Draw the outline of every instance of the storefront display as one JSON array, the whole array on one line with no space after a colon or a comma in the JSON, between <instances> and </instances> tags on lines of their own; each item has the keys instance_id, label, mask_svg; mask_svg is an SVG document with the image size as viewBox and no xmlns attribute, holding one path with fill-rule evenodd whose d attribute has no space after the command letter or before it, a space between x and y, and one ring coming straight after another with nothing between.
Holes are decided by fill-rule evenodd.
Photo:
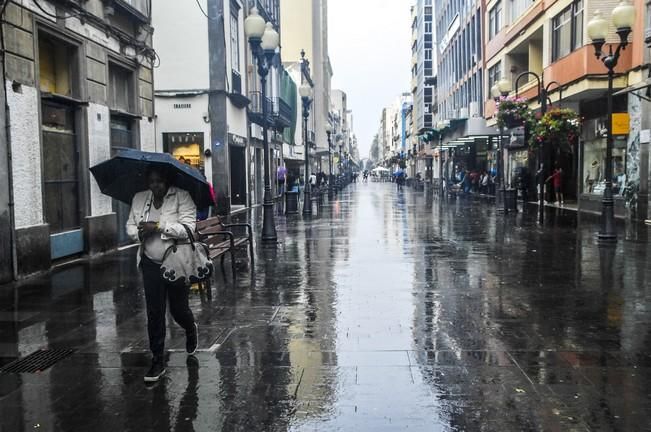
<instances>
[{"instance_id":1,"label":"storefront display","mask_svg":"<svg viewBox=\"0 0 651 432\"><path fill-rule=\"evenodd\" d=\"M203 133L163 133L164 151L171 154L180 161L201 170L204 168L203 149Z\"/></svg>"},{"instance_id":2,"label":"storefront display","mask_svg":"<svg viewBox=\"0 0 651 432\"><path fill-rule=\"evenodd\" d=\"M599 138L584 143L583 168L583 174L584 178L582 183L583 193L599 195L603 193L605 186L606 146L606 138ZM615 137L612 155L613 183L613 193L616 195L622 195L626 182L626 141L625 137Z\"/></svg>"}]
</instances>

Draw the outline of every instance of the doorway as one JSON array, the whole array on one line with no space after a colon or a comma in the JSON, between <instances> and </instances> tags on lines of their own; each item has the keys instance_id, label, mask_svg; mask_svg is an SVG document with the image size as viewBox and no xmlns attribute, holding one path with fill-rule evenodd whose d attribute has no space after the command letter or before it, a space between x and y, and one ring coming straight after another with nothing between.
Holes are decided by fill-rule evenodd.
<instances>
[{"instance_id":1,"label":"doorway","mask_svg":"<svg viewBox=\"0 0 651 432\"><path fill-rule=\"evenodd\" d=\"M246 148L242 147L230 146L229 150L230 160L231 206L246 206L247 201L246 178Z\"/></svg>"},{"instance_id":2,"label":"doorway","mask_svg":"<svg viewBox=\"0 0 651 432\"><path fill-rule=\"evenodd\" d=\"M75 128L75 108L49 101L43 101L42 108L43 165L44 203L46 220L49 225L51 234L51 259L57 259L82 253L84 248L84 243L80 213L79 178L79 150Z\"/></svg>"}]
</instances>

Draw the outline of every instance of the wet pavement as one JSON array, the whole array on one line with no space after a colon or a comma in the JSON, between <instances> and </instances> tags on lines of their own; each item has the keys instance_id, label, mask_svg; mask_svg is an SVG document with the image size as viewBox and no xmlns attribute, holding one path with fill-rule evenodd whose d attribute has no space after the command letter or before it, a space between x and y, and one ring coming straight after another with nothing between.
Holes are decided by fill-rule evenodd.
<instances>
[{"instance_id":1,"label":"wet pavement","mask_svg":"<svg viewBox=\"0 0 651 432\"><path fill-rule=\"evenodd\" d=\"M278 219L280 243L276 249L258 245L254 272L241 271L236 281L218 274L212 303L195 294L190 301L200 326L200 352L189 360L184 352L184 332L174 324L168 324L168 373L162 382L148 387L142 381L149 359L143 296L132 249L97 260L60 269L51 275L14 286L0 287L0 366L42 348L71 348L75 353L39 374L0 373L0 432L39 431L634 431L651 431L651 280L649 235L644 226L625 231L616 248L599 248L595 240L596 220L559 209L549 210L546 228L535 225L535 208L525 214L497 216L490 201L466 199L442 202L411 191L396 192L390 184L352 184L337 200L306 222L300 216Z\"/></svg>"}]
</instances>

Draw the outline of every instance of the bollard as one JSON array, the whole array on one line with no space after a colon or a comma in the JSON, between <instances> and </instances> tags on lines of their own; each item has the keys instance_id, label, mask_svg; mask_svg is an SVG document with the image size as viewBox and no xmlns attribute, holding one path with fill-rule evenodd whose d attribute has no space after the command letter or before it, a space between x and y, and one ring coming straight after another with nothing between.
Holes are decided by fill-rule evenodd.
<instances>
[{"instance_id":1,"label":"bollard","mask_svg":"<svg viewBox=\"0 0 651 432\"><path fill-rule=\"evenodd\" d=\"M285 193L286 205L286 215L294 214L298 214L298 199L299 193L297 192L289 191Z\"/></svg>"}]
</instances>

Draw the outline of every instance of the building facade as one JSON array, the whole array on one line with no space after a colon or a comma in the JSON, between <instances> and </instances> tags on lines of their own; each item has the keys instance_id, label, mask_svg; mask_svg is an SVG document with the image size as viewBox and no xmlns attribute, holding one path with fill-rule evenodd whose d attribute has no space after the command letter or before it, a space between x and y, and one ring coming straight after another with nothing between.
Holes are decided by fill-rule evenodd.
<instances>
[{"instance_id":1,"label":"building facade","mask_svg":"<svg viewBox=\"0 0 651 432\"><path fill-rule=\"evenodd\" d=\"M314 156L317 160L316 165L319 170L327 168L328 160L328 142L326 130L329 120L331 100L331 81L333 73L328 52L328 5L327 0L281 0L281 44L283 52L283 59L286 63L301 60L301 54L303 50L311 68L311 77L314 84L313 91L313 100L311 110L313 114L315 151Z\"/></svg>"},{"instance_id":2,"label":"building facade","mask_svg":"<svg viewBox=\"0 0 651 432\"><path fill-rule=\"evenodd\" d=\"M607 19L617 2L605 0L514 1L492 0L487 3L485 21L487 78L484 89L485 96L493 83L503 77L511 82L515 93L529 100L531 110L539 111L537 80L531 74L519 79L517 92L514 85L522 73L533 72L541 77L544 85L550 89L549 99L553 107L570 108L578 112L583 121L581 137L572 149L549 151L544 156L547 168L562 167L564 174L563 188L567 201L576 201L580 210L599 211L605 182L607 68L594 56L594 49L587 35L587 24L597 10L601 10ZM627 49L623 52L616 70L615 81L614 112L623 114L627 125L614 137L613 164L613 183L617 216L629 215L643 219L648 217L648 154L649 102L643 98L645 90L642 85L648 76L648 50L644 42L647 2L640 0L632 0L638 14ZM513 170L523 166L533 172L540 162L528 149L524 140L509 140L516 142L515 146L509 145L506 152L507 184L513 184ZM496 109L494 103L487 95L485 99L486 116L490 118ZM640 190L633 208L626 191L631 186ZM606 43L616 43L619 39L612 28Z\"/></svg>"},{"instance_id":3,"label":"building facade","mask_svg":"<svg viewBox=\"0 0 651 432\"><path fill-rule=\"evenodd\" d=\"M434 39L435 26L432 0L418 0L416 5L412 6L412 78L413 118L414 134L420 134L433 127L438 108L436 89L434 85L434 78L436 74L436 62L437 54Z\"/></svg>"},{"instance_id":4,"label":"building facade","mask_svg":"<svg viewBox=\"0 0 651 432\"><path fill-rule=\"evenodd\" d=\"M7 176L6 188L0 190L0 207L8 197L13 206L8 212L10 232L1 232L3 239L9 234L9 242L3 242L2 263L11 263L12 269L0 268L0 278L19 277L48 269L53 262L87 254L95 254L114 249L125 235L126 206L103 196L87 169L125 148L154 149L154 113L152 69L157 57L153 49L149 1L95 0L79 3L41 0L37 2L4 2L3 19L6 107L4 119L8 120L7 133L0 142L6 151L0 159L0 175Z\"/></svg>"},{"instance_id":5,"label":"building facade","mask_svg":"<svg viewBox=\"0 0 651 432\"><path fill-rule=\"evenodd\" d=\"M483 50L484 46L482 28L484 1L474 1L435 0L438 55L437 61L438 117L437 123L440 130L441 140L438 145L445 149L440 156L439 167L446 167L439 175L450 179L456 167L473 171L489 170L494 167L495 141L496 129L488 127L483 116L484 82L485 71Z\"/></svg>"}]
</instances>

